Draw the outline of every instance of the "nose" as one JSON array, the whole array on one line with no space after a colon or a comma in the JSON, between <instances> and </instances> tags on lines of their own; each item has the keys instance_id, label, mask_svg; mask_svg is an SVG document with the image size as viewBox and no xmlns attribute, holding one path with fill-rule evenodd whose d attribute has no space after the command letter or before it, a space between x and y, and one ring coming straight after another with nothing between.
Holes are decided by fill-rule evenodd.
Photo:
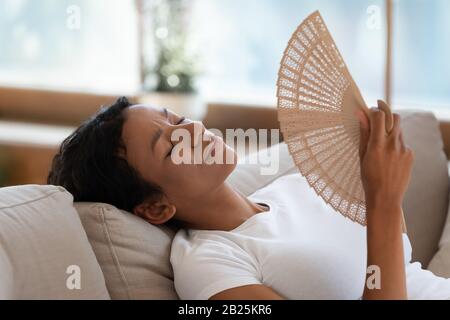
<instances>
[{"instance_id":1,"label":"nose","mask_svg":"<svg viewBox=\"0 0 450 320\"><path fill-rule=\"evenodd\" d=\"M201 145L203 141L203 136L205 133L206 129L203 124L202 122L196 121L190 121L173 127L170 134L174 131L180 129L186 130L190 137L191 145L192 148L198 147L200 143Z\"/></svg>"}]
</instances>

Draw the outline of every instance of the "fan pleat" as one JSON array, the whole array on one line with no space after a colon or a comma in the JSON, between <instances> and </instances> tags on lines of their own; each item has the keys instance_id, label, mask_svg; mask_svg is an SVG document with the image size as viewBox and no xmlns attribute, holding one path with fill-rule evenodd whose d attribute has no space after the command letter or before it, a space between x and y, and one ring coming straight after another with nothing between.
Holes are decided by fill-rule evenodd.
<instances>
[{"instance_id":1,"label":"fan pleat","mask_svg":"<svg viewBox=\"0 0 450 320\"><path fill-rule=\"evenodd\" d=\"M354 220L354 212L355 202L359 202L359 199L356 199L355 193L358 189L360 186L360 177L359 177L355 174L354 174L351 181L350 188L348 194L350 203L350 207L349 210L351 211L346 213L350 215L352 220ZM357 162L355 161L352 167L352 172L356 171L357 167Z\"/></svg>"},{"instance_id":2,"label":"fan pleat","mask_svg":"<svg viewBox=\"0 0 450 320\"><path fill-rule=\"evenodd\" d=\"M330 66L331 60L329 56L326 52L326 49L323 49L321 45L319 45L319 50L314 52L311 60L316 66L320 66L323 77L326 83L332 87L338 92L345 84L345 79L342 78L342 75L336 67Z\"/></svg>"},{"instance_id":3,"label":"fan pleat","mask_svg":"<svg viewBox=\"0 0 450 320\"><path fill-rule=\"evenodd\" d=\"M314 76L314 74L320 79L323 81L322 87L315 86L316 90L316 92L327 97L332 100L336 103L339 99L341 96L341 92L334 86L329 78L330 77L324 77L321 73L321 71L317 71L316 69L310 69L312 70L307 70L303 73L309 78L315 77ZM303 88L303 85L299 86Z\"/></svg>"}]
</instances>

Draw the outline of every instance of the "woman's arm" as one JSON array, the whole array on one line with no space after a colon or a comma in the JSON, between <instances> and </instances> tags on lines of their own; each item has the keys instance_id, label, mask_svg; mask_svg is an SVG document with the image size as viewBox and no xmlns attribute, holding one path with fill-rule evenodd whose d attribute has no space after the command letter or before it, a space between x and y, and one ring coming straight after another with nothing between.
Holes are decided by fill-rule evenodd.
<instances>
[{"instance_id":1,"label":"woman's arm","mask_svg":"<svg viewBox=\"0 0 450 320\"><path fill-rule=\"evenodd\" d=\"M362 180L366 196L367 218L367 240L368 254L367 259L368 267L377 266L381 277L380 287L376 288L365 286L363 299L389 299L396 300L407 299L402 230L402 202L409 183L414 157L412 151L405 146L400 125L400 115L394 114L394 130L387 136L385 125L385 113L377 109L371 109L370 120L361 115L361 143L360 152ZM372 276L368 273L367 280Z\"/></svg>"},{"instance_id":2,"label":"woman's arm","mask_svg":"<svg viewBox=\"0 0 450 320\"><path fill-rule=\"evenodd\" d=\"M380 273L380 287L370 289L366 283L363 299L368 300L402 300L407 299L405 268L404 262L403 243L401 224L401 217L402 211L400 205L380 202L368 205L367 211L368 215L377 216L381 216L388 212L390 216L389 219L375 218L368 221L367 236L367 248L368 246L367 266L377 266ZM369 273L366 280L370 282L369 276L373 275Z\"/></svg>"}]
</instances>

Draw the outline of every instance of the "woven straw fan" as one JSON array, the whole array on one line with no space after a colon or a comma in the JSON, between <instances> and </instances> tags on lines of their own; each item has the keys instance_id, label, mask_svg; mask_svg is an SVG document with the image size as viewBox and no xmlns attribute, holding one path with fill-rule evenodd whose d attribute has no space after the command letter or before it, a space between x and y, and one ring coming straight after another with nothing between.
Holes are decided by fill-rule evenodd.
<instances>
[{"instance_id":1,"label":"woven straw fan","mask_svg":"<svg viewBox=\"0 0 450 320\"><path fill-rule=\"evenodd\" d=\"M283 136L296 165L309 184L324 201L347 218L364 226L367 224L365 196L361 180L359 153L360 135L360 124L355 112L360 109L369 116L369 110L362 96L332 38L319 12L315 11L297 29L290 40L282 58L277 85L278 109L278 118ZM393 118L389 107L380 100L377 105L386 113L386 128L389 133L393 127ZM403 231L406 232L405 223L403 219Z\"/></svg>"}]
</instances>

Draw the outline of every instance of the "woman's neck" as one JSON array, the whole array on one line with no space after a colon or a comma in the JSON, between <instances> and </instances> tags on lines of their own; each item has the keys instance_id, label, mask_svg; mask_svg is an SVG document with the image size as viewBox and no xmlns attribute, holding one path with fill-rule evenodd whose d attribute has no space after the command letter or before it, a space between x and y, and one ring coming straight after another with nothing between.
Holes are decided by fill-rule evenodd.
<instances>
[{"instance_id":1,"label":"woman's neck","mask_svg":"<svg viewBox=\"0 0 450 320\"><path fill-rule=\"evenodd\" d=\"M238 227L248 219L254 215L264 211L258 204L254 203L241 194L236 191L225 182L220 187L197 199L191 199L177 206L177 219L185 228L201 230L213 230L230 231Z\"/></svg>"}]
</instances>

